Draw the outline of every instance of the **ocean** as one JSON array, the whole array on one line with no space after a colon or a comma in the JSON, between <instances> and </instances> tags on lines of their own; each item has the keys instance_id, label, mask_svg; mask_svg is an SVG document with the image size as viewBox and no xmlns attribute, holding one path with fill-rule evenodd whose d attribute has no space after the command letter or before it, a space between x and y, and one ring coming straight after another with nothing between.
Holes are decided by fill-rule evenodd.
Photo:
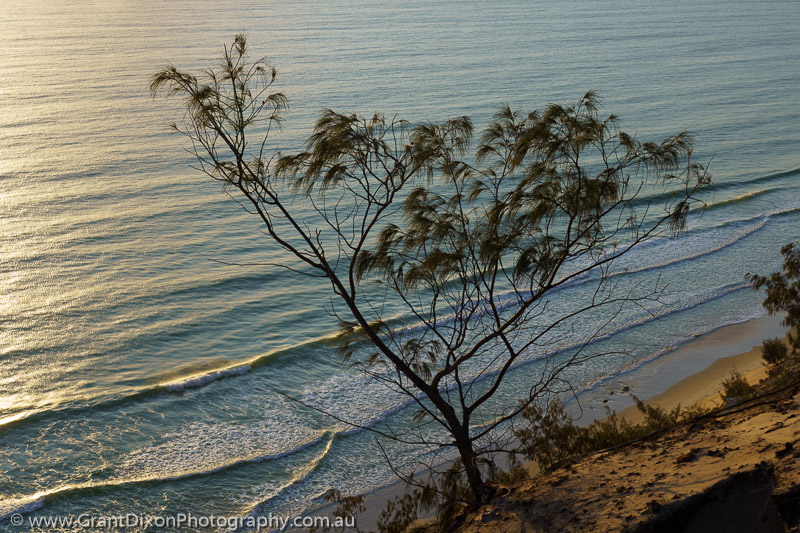
<instances>
[{"instance_id":1,"label":"ocean","mask_svg":"<svg viewBox=\"0 0 800 533\"><path fill-rule=\"evenodd\" d=\"M246 32L252 56L266 56L278 69L276 88L288 95L290 107L272 148L288 153L300 149L321 109L395 116L419 123L469 115L479 130L503 103L527 109L572 102L592 88L640 139L658 139L689 129L696 137L696 160L710 161L714 184L705 213L692 213L685 237L655 241L625 260L628 280L660 278L669 286L663 306L651 313L630 309L595 347L618 354L592 361L569 374L575 388L587 391L662 356L698 335L764 315L760 296L743 281L747 272L767 273L780 268L779 246L800 237L800 12L795 1L655 3L580 0L560 2L350 1L74 1L32 2L5 0L0 8L0 518L0 531L18 531L8 517L186 513L223 516L300 515L319 507L331 487L350 493L370 492L395 481L371 433L349 427L275 393L275 389L364 425L410 426L414 407L338 361L326 285L268 265L283 256L259 231L259 224L211 181L192 169L185 138L170 132L166 124L181 117L177 102L149 97L148 78L167 62L192 71L212 67L237 32ZM539 353L532 353L513 369L495 405L513 405L537 374ZM416 447L386 444L393 462L402 467L426 458ZM554 306L580 295L580 285L554 295Z\"/></svg>"}]
</instances>

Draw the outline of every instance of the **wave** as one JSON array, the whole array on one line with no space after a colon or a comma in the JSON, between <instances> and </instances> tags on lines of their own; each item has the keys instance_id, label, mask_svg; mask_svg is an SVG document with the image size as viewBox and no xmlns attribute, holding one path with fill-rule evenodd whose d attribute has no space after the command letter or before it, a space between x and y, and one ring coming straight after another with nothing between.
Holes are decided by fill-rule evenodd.
<instances>
[{"instance_id":1,"label":"wave","mask_svg":"<svg viewBox=\"0 0 800 533\"><path fill-rule=\"evenodd\" d=\"M331 431L311 429L292 422L276 420L259 425L249 426L231 425L227 428L216 425L200 425L176 435L173 440L131 453L121 458L116 469L123 473L114 484L125 484L149 481L170 481L215 473L245 464L276 460L298 452L321 442Z\"/></svg>"},{"instance_id":2,"label":"wave","mask_svg":"<svg viewBox=\"0 0 800 533\"><path fill-rule=\"evenodd\" d=\"M800 175L800 168L796 168L790 170L782 171L752 178L736 182L737 181L725 182L721 185L727 188L731 188L743 185L752 184L757 184L794 176Z\"/></svg>"},{"instance_id":3,"label":"wave","mask_svg":"<svg viewBox=\"0 0 800 533\"><path fill-rule=\"evenodd\" d=\"M296 344L271 350L244 362L208 372L198 373L189 373L174 381L157 385L156 390L174 393L180 393L192 389L201 388L224 378L244 375L254 370L262 367L282 357L290 356L299 349L311 349L318 346L332 346L339 336L338 332L320 336Z\"/></svg>"},{"instance_id":4,"label":"wave","mask_svg":"<svg viewBox=\"0 0 800 533\"><path fill-rule=\"evenodd\" d=\"M224 378L245 375L255 368L263 366L280 354L293 352L302 347L309 347L315 345L331 345L339 334L324 336L280 350L273 351L253 359L244 364L230 367L198 375L191 375L179 381L158 385L161 390L173 393L182 393L189 389L200 388ZM714 227L715 229L731 225L740 222L745 222L755 219L761 219L756 225L748 228L712 248L654 265L649 265L634 269L628 269L612 273L611 276L637 273L660 268L713 253L732 245L764 227L767 221L767 217L761 216L739 221L726 222ZM502 294L497 296L500 309L513 305L514 298L509 298L507 294ZM577 279L558 288L560 290L589 282L589 277ZM417 324L400 329L401 333L412 333L426 326ZM443 325L453 319L446 317L439 320L436 324ZM406 317L397 317L396 321L402 321Z\"/></svg>"},{"instance_id":5,"label":"wave","mask_svg":"<svg viewBox=\"0 0 800 533\"><path fill-rule=\"evenodd\" d=\"M526 358L521 358L518 363L510 367L513 369L545 359L551 358L582 346L594 344L611 338L626 331L637 328L669 316L689 310L723 297L734 292L752 288L748 283L732 283L703 292L699 297L687 301L679 305L665 309L657 313L648 313L645 318L632 320L622 324L599 335L594 335L589 339L578 340L551 351ZM483 372L480 376L467 378L472 383L477 383L482 380L496 375L500 370L495 370L488 372Z\"/></svg>"},{"instance_id":6,"label":"wave","mask_svg":"<svg viewBox=\"0 0 800 533\"><path fill-rule=\"evenodd\" d=\"M716 225L695 231L705 234L718 229L749 222L756 222L754 225L726 240L708 248L659 263L611 272L611 276L633 274L662 268L708 255L733 245L763 228L770 218L798 210L799 206L776 211L772 213L726 221ZM332 344L339 334L334 333L282 349L273 351L231 368L211 373L188 377L182 381L162 386L168 392L182 392L187 389L202 387L223 378L245 374L255 368L260 367L279 354L292 352L298 348L318 343L325 344ZM762 176L748 180L723 183L722 188L738 187L747 184L764 182L800 174L800 168ZM661 237L638 246L640 250L672 242L684 242L696 232L690 232L685 236L679 238L669 237ZM710 205L712 206L723 205L743 201L776 189L768 188L748 193ZM405 316L397 316L387 320L388 324L399 323L400 329L410 333L426 327L420 324L413 324L403 327L402 323L409 319ZM592 280L591 272L554 289L551 294L563 289L587 283ZM516 297L510 292L496 296L502 309L514 304ZM453 317L443 317L436 323L447 324ZM251 279L252 275L244 275L243 279ZM231 282L241 282L238 276Z\"/></svg>"},{"instance_id":7,"label":"wave","mask_svg":"<svg viewBox=\"0 0 800 533\"><path fill-rule=\"evenodd\" d=\"M163 454L165 450L169 451L169 444L135 453L127 458L122 457L120 468L137 467L157 467L152 474L129 477L114 477L105 481L70 484L31 495L19 496L12 499L0 500L0 522L15 514L24 514L34 512L44 507L45 503L52 498L95 491L99 489L117 488L136 484L171 481L216 473L242 465L278 459L298 452L320 442L328 435L329 437L324 454L329 450L333 436L330 431L316 431L314 437L288 449L239 458L219 464L208 466L209 454L218 453L219 448L204 442L204 447L192 446L193 453L188 456L196 460L189 469L180 470L169 464L169 453ZM171 457L185 461L187 457L186 451L181 449ZM228 441L235 447L240 443Z\"/></svg>"},{"instance_id":8,"label":"wave","mask_svg":"<svg viewBox=\"0 0 800 533\"><path fill-rule=\"evenodd\" d=\"M228 377L235 376L239 376L251 372L252 366L248 364L231 367L208 373L190 377L181 381L162 385L163 389L168 392L178 393L183 392L187 389L199 388L218 380Z\"/></svg>"},{"instance_id":9,"label":"wave","mask_svg":"<svg viewBox=\"0 0 800 533\"><path fill-rule=\"evenodd\" d=\"M781 209L772 213L768 215L769 218L776 217L781 217L788 214L794 213L800 211L800 205L794 206Z\"/></svg>"},{"instance_id":10,"label":"wave","mask_svg":"<svg viewBox=\"0 0 800 533\"><path fill-rule=\"evenodd\" d=\"M31 413L31 411L21 411L0 419L0 428L2 428L20 420L27 418Z\"/></svg>"},{"instance_id":11,"label":"wave","mask_svg":"<svg viewBox=\"0 0 800 533\"><path fill-rule=\"evenodd\" d=\"M292 355L300 349L308 349L318 346L334 346L338 333L331 333L297 344L271 351L245 362L209 372L190 373L175 380L148 388L114 399L102 398L98 401L79 406L66 406L62 409L54 409L39 411L29 411L4 420L0 427L6 427L25 421L34 420L49 413L60 413L73 410L95 409L99 406L110 407L155 396L162 393L182 393L207 386L225 378L241 376L268 364L278 358ZM731 246L762 229L770 219L800 210L799 206L774 211L770 213L726 221L679 238L665 237L642 244L640 250L649 252L643 255L647 258L660 255L652 253L652 249L661 246L684 245L695 238L700 248L707 243L717 243L712 246L698 249L662 262L628 266L611 272L608 277L635 274L662 268L712 254ZM408 317L398 316L386 321L391 325L396 324L400 334L413 334L425 329L425 325L417 323L404 326L403 323L408 321ZM597 279L590 272L550 291L551 296L567 289L573 289ZM496 303L501 310L511 307L516 303L516 294L508 292L497 295ZM746 226L725 240L719 241L717 231L740 226ZM436 321L439 326L446 326L454 318L445 316Z\"/></svg>"},{"instance_id":12,"label":"wave","mask_svg":"<svg viewBox=\"0 0 800 533\"><path fill-rule=\"evenodd\" d=\"M737 189L751 185L758 185L775 181L785 178L800 175L800 168L757 176L742 180L734 180L717 183L712 181L711 185L705 188L700 190L700 194ZM675 198L680 198L681 195L673 191L660 191L642 195L634 199L631 203L634 207L640 207L648 205L655 205L669 200ZM747 199L746 197L739 200L740 201ZM772 189L768 189L763 192L765 192ZM713 201L710 205L714 205Z\"/></svg>"},{"instance_id":13,"label":"wave","mask_svg":"<svg viewBox=\"0 0 800 533\"><path fill-rule=\"evenodd\" d=\"M784 215L784 211L777 211L769 215L759 215L722 222L716 225L701 229L682 237L662 237L640 244L634 253L623 255L611 262L615 269L602 275L606 280L619 276L636 274L663 268L676 264L700 258L715 253L733 245L765 227L771 216ZM639 266L633 265L620 268L620 263L629 262L643 255L647 258L660 255L652 253L652 247L679 245L684 246L695 239L702 247L711 242L716 244L658 263L650 263ZM591 270L548 291L548 295L552 296L563 290L572 289L600 279L600 275ZM496 295L495 304L499 312L515 306L519 300L519 293L509 291ZM724 241L720 241L714 232L730 227L741 226L748 223L753 223ZM409 334L425 330L428 326L418 323L397 329L399 333ZM455 313L441 317L437 322L437 326L444 326L452 323L455 317ZM786 211L787 212L800 209L796 207ZM531 293L522 293L523 298Z\"/></svg>"},{"instance_id":14,"label":"wave","mask_svg":"<svg viewBox=\"0 0 800 533\"><path fill-rule=\"evenodd\" d=\"M268 284L276 279L276 271L262 269L254 271L241 270L237 269L235 274L230 274L226 277L207 280L198 280L198 283L187 285L182 284L171 287L166 291L161 294L161 296L171 298L181 296L206 295L211 292L224 294L228 291L243 289L247 289Z\"/></svg>"},{"instance_id":15,"label":"wave","mask_svg":"<svg viewBox=\"0 0 800 533\"><path fill-rule=\"evenodd\" d=\"M741 194L734 197L718 201L715 201L706 205L705 210L707 211L746 201L776 190L779 188L775 187L771 187Z\"/></svg>"},{"instance_id":16,"label":"wave","mask_svg":"<svg viewBox=\"0 0 800 533\"><path fill-rule=\"evenodd\" d=\"M265 489L267 493L260 495L257 503L250 503L250 512L245 516L252 517L257 517L268 511L273 514L273 504L277 498L283 496L288 492L304 484L311 479L331 450L336 434L334 433L321 453L320 453L310 461L294 471L290 479L277 487L268 486L260 486L255 488L256 491ZM306 507L302 513L296 513L296 517L302 514L307 514L310 508ZM231 531L242 531L241 527Z\"/></svg>"},{"instance_id":17,"label":"wave","mask_svg":"<svg viewBox=\"0 0 800 533\"><path fill-rule=\"evenodd\" d=\"M0 431L19 424L34 422L50 416L62 416L66 413L78 415L101 408L110 408L151 398L164 394L176 394L202 388L224 378L244 375L281 357L289 357L299 349L306 349L318 346L332 346L336 341L339 333L331 333L296 344L272 350L247 361L237 363L208 372L197 372L197 368L173 380L142 388L123 395L114 397L104 396L90 398L39 410L28 410L13 414L0 420Z\"/></svg>"},{"instance_id":18,"label":"wave","mask_svg":"<svg viewBox=\"0 0 800 533\"><path fill-rule=\"evenodd\" d=\"M303 484L310 480L313 475L318 469L330 452L334 442L336 434L334 432L330 437L324 449L308 463L297 469L288 481L276 488L270 488L268 493L257 502L251 505L251 509L247 516L257 517L271 507L271 503L277 498L283 495L286 491Z\"/></svg>"},{"instance_id":19,"label":"wave","mask_svg":"<svg viewBox=\"0 0 800 533\"><path fill-rule=\"evenodd\" d=\"M62 416L66 413L79 415L85 412L89 413L99 407L109 408L142 400L164 392L159 386L140 389L122 396L112 397L105 396L85 399L82 403L73 403L57 405L55 407L36 410L28 410L5 418L0 421L0 430L6 430L14 426L36 422L48 417L55 417Z\"/></svg>"},{"instance_id":20,"label":"wave","mask_svg":"<svg viewBox=\"0 0 800 533\"><path fill-rule=\"evenodd\" d=\"M740 224L744 222L757 221L754 225L746 228L728 239L713 246L682 256L659 263L628 269L612 272L611 276L623 274L631 274L644 272L662 268L687 261L689 261L718 252L737 243L743 239L764 228L769 220L769 216L758 216L747 219L725 222L716 226L707 229L707 233L723 228ZM672 239L673 242L679 242L675 239ZM710 242L714 242L714 239L709 239ZM663 243L653 243L653 245L661 244Z\"/></svg>"},{"instance_id":21,"label":"wave","mask_svg":"<svg viewBox=\"0 0 800 533\"><path fill-rule=\"evenodd\" d=\"M750 185L758 185L775 181L785 178L792 177L800 175L800 168L793 169L757 176L742 180L732 180L719 183L712 182L710 189L714 191L721 191L739 188Z\"/></svg>"},{"instance_id":22,"label":"wave","mask_svg":"<svg viewBox=\"0 0 800 533\"><path fill-rule=\"evenodd\" d=\"M674 244L685 244L695 238L712 234L700 244L717 243L710 247L705 248L658 263L653 263L640 266L618 268L608 273L604 278L609 279L617 276L635 274L663 268L687 261L697 259L717 252L736 244L740 241L763 229L770 220L800 211L800 205L779 209L767 214L760 214L721 222L715 225L695 230L685 235L677 237L661 237L638 245L636 252L622 256L612 261L613 266L641 255L643 251L648 251L647 257L655 256L651 250L655 247ZM554 294L559 291L585 284L592 281L597 281L598 277L592 275L591 271L560 286L550 290L548 294ZM730 227L741 226L748 223L754 223L721 243L712 232ZM498 302L503 309L517 300L513 292L497 295Z\"/></svg>"},{"instance_id":23,"label":"wave","mask_svg":"<svg viewBox=\"0 0 800 533\"><path fill-rule=\"evenodd\" d=\"M162 383L115 398L103 397L93 398L80 405L70 404L55 408L26 411L0 420L0 428L5 428L22 423L31 422L50 415L74 411L78 413L100 407L111 407L164 394L182 393L207 386L225 378L241 376L268 364L277 357L290 356L298 350L315 346L334 346L339 333L331 333L304 342L273 350L250 360L214 371L188 375L167 383ZM640 250L644 251L659 246L684 243L694 238L702 243L706 241L716 244L710 247L693 251L663 262L631 266L612 272L611 276L628 275L667 267L685 261L693 260L719 251L733 245L763 228L771 219L800 211L800 206L789 206L769 213L725 221L713 226L692 231L683 237L663 237L640 245ZM412 333L424 328L422 324L401 325L408 322L408 317L399 315L388 320L390 324L397 324L401 332ZM714 231L752 223L722 242L709 237ZM553 295L562 290L579 286L593 280L592 274L588 273L551 291ZM497 295L497 304L504 309L515 304L516 296L511 292ZM453 318L444 316L437 323L444 326ZM778 174L769 177L792 175L800 172L796 170ZM646 258L659 255L648 252Z\"/></svg>"}]
</instances>

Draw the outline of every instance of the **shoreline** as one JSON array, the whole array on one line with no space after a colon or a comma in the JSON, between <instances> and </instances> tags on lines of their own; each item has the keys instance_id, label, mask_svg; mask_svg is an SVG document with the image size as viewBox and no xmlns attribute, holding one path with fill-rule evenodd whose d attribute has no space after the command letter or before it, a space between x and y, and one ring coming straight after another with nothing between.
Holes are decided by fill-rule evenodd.
<instances>
[{"instance_id":1,"label":"shoreline","mask_svg":"<svg viewBox=\"0 0 800 533\"><path fill-rule=\"evenodd\" d=\"M655 403L666 409L671 409L679 404L684 407L718 397L721 381L729 376L734 368L746 376L761 369L760 346L763 339L773 337L785 337L786 329L781 323L783 316L765 316L721 327L679 346L674 350L645 364L631 372L612 378L580 395L577 402L571 402L579 423L583 425L606 416L606 406L619 415L637 414L631 394L648 403Z\"/></svg>"},{"instance_id":2,"label":"shoreline","mask_svg":"<svg viewBox=\"0 0 800 533\"><path fill-rule=\"evenodd\" d=\"M761 346L754 346L751 350L731 356L718 359L705 369L682 380L672 385L663 392L645 401L649 404L656 404L666 410L671 410L677 407L688 408L694 405L699 405L703 407L713 407L721 402L720 394L722 381L728 378L735 369L740 373L753 385L757 384L768 374L761 358ZM641 414L635 406L631 406L616 413L633 421L637 420Z\"/></svg>"},{"instance_id":3,"label":"shoreline","mask_svg":"<svg viewBox=\"0 0 800 533\"><path fill-rule=\"evenodd\" d=\"M677 406L688 407L696 403L705 404L718 401L721 382L736 369L752 383L757 383L765 374L760 352L761 341L766 338L785 335L786 328L780 325L782 317L763 316L741 323L724 326L681 345L673 351L645 364L631 372L609 380L581 394L577 402L571 402L581 415L576 420L581 426L606 416L606 407L634 422L640 414L629 394L621 390L630 387L628 391L649 404L656 404L668 410ZM365 494L365 511L359 515L359 527L367 530L376 528L378 516L390 500L404 493L405 486L399 481ZM326 505L310 514L330 516L333 505Z\"/></svg>"}]
</instances>

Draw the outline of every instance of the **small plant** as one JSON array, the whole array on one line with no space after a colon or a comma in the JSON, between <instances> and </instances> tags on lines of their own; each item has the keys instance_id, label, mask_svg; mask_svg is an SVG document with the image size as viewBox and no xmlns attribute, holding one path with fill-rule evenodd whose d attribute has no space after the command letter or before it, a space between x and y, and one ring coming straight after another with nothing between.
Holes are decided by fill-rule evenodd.
<instances>
[{"instance_id":1,"label":"small plant","mask_svg":"<svg viewBox=\"0 0 800 533\"><path fill-rule=\"evenodd\" d=\"M542 470L549 468L553 465L564 461L573 455L578 447L580 428L574 425L573 420L566 413L562 402L556 400L545 409L535 403L522 412L522 417L526 424L522 429L516 431L516 435L520 441L521 445L519 451L526 459L536 461Z\"/></svg>"},{"instance_id":2,"label":"small plant","mask_svg":"<svg viewBox=\"0 0 800 533\"><path fill-rule=\"evenodd\" d=\"M328 533L332 531L335 533L343 533L346 531L352 531L361 532L357 522L357 517L359 513L363 513L366 509L365 504L365 495L344 496L339 490L334 489L325 494L325 500L329 503L335 503L336 505L331 515L343 525L339 527L324 527L321 529L322 533ZM316 528L312 528L309 533L316 533Z\"/></svg>"},{"instance_id":3,"label":"small plant","mask_svg":"<svg viewBox=\"0 0 800 533\"><path fill-rule=\"evenodd\" d=\"M766 364L773 365L780 364L788 359L789 355L789 350L787 345L779 337L770 339L766 339L762 342L761 355Z\"/></svg>"},{"instance_id":4,"label":"small plant","mask_svg":"<svg viewBox=\"0 0 800 533\"><path fill-rule=\"evenodd\" d=\"M455 461L445 472L439 472L432 470L423 476L402 477L407 489L405 493L389 500L377 519L377 531L381 533L410 533L423 530L451 531L462 522L466 511L471 510L470 489L459 461ZM331 514L336 518L341 518L346 525L345 529L323 528L322 533L352 531L367 533L358 526L357 517L366 510L364 496L343 496L338 490L331 490L325 497L328 502L336 505ZM508 473L509 479L520 479L519 470L513 470ZM414 525L424 517L424 524Z\"/></svg>"},{"instance_id":5,"label":"small plant","mask_svg":"<svg viewBox=\"0 0 800 533\"><path fill-rule=\"evenodd\" d=\"M530 478L530 474L525 465L520 462L516 456L512 454L510 458L510 463L507 469L497 469L494 473L492 480L497 484L506 486L516 484Z\"/></svg>"},{"instance_id":6,"label":"small plant","mask_svg":"<svg viewBox=\"0 0 800 533\"><path fill-rule=\"evenodd\" d=\"M422 506L421 504L424 490L416 489L399 496L388 502L385 508L381 511L378 522L378 530L382 533L403 533L409 530L412 524L417 520Z\"/></svg>"},{"instance_id":7,"label":"small plant","mask_svg":"<svg viewBox=\"0 0 800 533\"><path fill-rule=\"evenodd\" d=\"M719 393L723 401L732 398L738 398L741 400L745 400L750 398L755 394L755 389L739 371L735 367L730 376L722 381L722 391Z\"/></svg>"}]
</instances>

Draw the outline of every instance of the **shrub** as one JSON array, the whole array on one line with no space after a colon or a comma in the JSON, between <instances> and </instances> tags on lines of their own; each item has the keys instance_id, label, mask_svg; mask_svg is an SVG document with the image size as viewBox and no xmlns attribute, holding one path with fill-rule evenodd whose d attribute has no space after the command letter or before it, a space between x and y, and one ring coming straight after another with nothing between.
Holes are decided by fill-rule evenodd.
<instances>
[{"instance_id":1,"label":"shrub","mask_svg":"<svg viewBox=\"0 0 800 533\"><path fill-rule=\"evenodd\" d=\"M755 394L755 389L738 370L734 369L729 377L722 381L722 391L719 393L723 401L724 401L730 398L737 398L744 400L751 398Z\"/></svg>"},{"instance_id":2,"label":"shrub","mask_svg":"<svg viewBox=\"0 0 800 533\"><path fill-rule=\"evenodd\" d=\"M765 339L762 343L761 353L764 360L767 364L773 365L783 363L789 356L789 351L787 346L780 337L769 339Z\"/></svg>"},{"instance_id":3,"label":"shrub","mask_svg":"<svg viewBox=\"0 0 800 533\"><path fill-rule=\"evenodd\" d=\"M682 410L680 406L668 411L660 407L647 405L634 396L637 408L643 414L643 419L635 423L630 422L607 409L608 415L605 419L595 421L584 427L576 426L560 401L553 402L545 409L538 406L531 406L524 411L522 416L526 423L525 427L515 432L521 444L519 452L529 460L536 461L543 470L548 469L573 457L579 456L628 442L693 418L706 412L700 407L694 406L687 410Z\"/></svg>"},{"instance_id":4,"label":"shrub","mask_svg":"<svg viewBox=\"0 0 800 533\"><path fill-rule=\"evenodd\" d=\"M575 454L580 438L580 428L574 425L573 421L566 413L562 402L555 400L546 409L534 404L523 411L522 416L526 426L515 432L521 444L519 450L522 455L529 460L536 461L543 470L557 463L562 462Z\"/></svg>"},{"instance_id":5,"label":"shrub","mask_svg":"<svg viewBox=\"0 0 800 533\"><path fill-rule=\"evenodd\" d=\"M332 531L335 533L343 533L351 529L355 531L360 532L357 521L358 515L366 510L365 503L365 495L357 495L347 496L335 489L333 489L324 495L325 501L336 504L331 514L335 519L339 519L348 526L336 527L329 526L321 528L322 533L328 533ZM309 533L316 533L316 527L309 529ZM348 519L353 520L348 525Z\"/></svg>"}]
</instances>

